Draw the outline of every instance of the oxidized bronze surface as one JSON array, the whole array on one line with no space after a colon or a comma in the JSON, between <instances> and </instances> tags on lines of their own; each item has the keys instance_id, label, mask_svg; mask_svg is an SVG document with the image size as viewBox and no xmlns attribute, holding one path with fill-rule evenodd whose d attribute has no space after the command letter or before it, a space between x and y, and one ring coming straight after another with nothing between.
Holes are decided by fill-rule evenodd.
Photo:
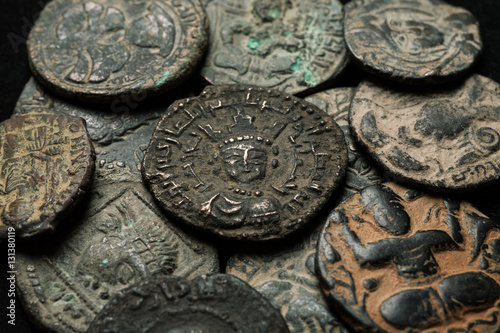
<instances>
[{"instance_id":1,"label":"oxidized bronze surface","mask_svg":"<svg viewBox=\"0 0 500 333\"><path fill-rule=\"evenodd\" d=\"M15 117L0 123L0 237L6 237L8 227L15 227L17 237L25 238L53 231L57 223L70 211L83 195L89 184L95 168L95 155L83 119L58 113L52 114L35 114Z\"/></svg>"},{"instance_id":2,"label":"oxidized bronze surface","mask_svg":"<svg viewBox=\"0 0 500 333\"><path fill-rule=\"evenodd\" d=\"M342 132L329 116L310 103L274 90L241 86L212 86L206 88L199 97L177 101L171 105L157 127L144 158L143 178L166 211L188 224L224 237L257 241L280 238L306 225L329 199L343 178L347 162L346 146Z\"/></svg>"}]
</instances>

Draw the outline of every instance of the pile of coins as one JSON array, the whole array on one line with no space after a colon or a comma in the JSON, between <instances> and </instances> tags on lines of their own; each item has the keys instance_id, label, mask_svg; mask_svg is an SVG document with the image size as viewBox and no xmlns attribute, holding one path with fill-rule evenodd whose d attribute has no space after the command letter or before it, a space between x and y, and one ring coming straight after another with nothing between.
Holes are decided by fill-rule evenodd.
<instances>
[{"instance_id":1,"label":"pile of coins","mask_svg":"<svg viewBox=\"0 0 500 333\"><path fill-rule=\"evenodd\" d=\"M54 332L496 332L500 330L500 224L455 195L497 186L500 175L500 85L472 70L483 48L477 20L467 11L438 0L352 0L344 6L337 0L243 0L53 0L47 4L31 31L27 45L33 77L26 85L10 119L0 124L0 237L5 238L13 229L22 242L16 256L17 288L22 304L36 328ZM335 81L352 61L368 73L358 87L335 87Z\"/></svg>"}]
</instances>

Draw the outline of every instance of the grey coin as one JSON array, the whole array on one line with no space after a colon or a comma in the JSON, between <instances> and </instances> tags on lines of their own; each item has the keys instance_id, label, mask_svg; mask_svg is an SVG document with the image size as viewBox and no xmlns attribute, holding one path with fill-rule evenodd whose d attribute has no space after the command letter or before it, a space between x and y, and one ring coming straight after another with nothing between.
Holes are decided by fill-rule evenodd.
<instances>
[{"instance_id":1,"label":"grey coin","mask_svg":"<svg viewBox=\"0 0 500 333\"><path fill-rule=\"evenodd\" d=\"M467 191L496 181L500 176L500 85L485 77L474 75L465 80L447 88L428 90L419 90L390 87L369 81L362 82L358 88L350 110L350 123L352 132L357 140L373 157L385 169L405 182L438 191Z\"/></svg>"},{"instance_id":2,"label":"grey coin","mask_svg":"<svg viewBox=\"0 0 500 333\"><path fill-rule=\"evenodd\" d=\"M102 332L118 332L131 333L142 332L193 333L197 332L230 333L263 332L261 333L288 332L285 322L279 313L256 291L244 282L231 275L219 274L198 277L190 281L177 277L169 277L161 279L150 279L135 285L121 292L106 305L96 318L90 327L87 333Z\"/></svg>"},{"instance_id":3,"label":"grey coin","mask_svg":"<svg viewBox=\"0 0 500 333\"><path fill-rule=\"evenodd\" d=\"M281 238L313 221L315 215L331 197L343 178L347 162L347 150L342 132L329 116L310 103L278 91L244 86L212 86L206 88L199 97L178 101L170 106L167 113L158 124L144 159L143 178L165 210L187 224L227 238L258 241Z\"/></svg>"},{"instance_id":4,"label":"grey coin","mask_svg":"<svg viewBox=\"0 0 500 333\"><path fill-rule=\"evenodd\" d=\"M344 20L345 30L345 39L355 61L368 71L389 79L411 83L436 83L448 81L469 71L481 52L482 46L478 22L471 13L462 8L452 6L440 0L354 0L346 4Z\"/></svg>"},{"instance_id":5,"label":"grey coin","mask_svg":"<svg viewBox=\"0 0 500 333\"><path fill-rule=\"evenodd\" d=\"M205 5L210 19L210 40L206 58L200 73L203 77L213 84L240 84L253 85L276 89L293 94L304 93L336 77L346 66L348 58L347 50L343 39L342 6L338 0L305 1L297 0L286 1L272 0L242 1L221 0L212 0Z\"/></svg>"},{"instance_id":6,"label":"grey coin","mask_svg":"<svg viewBox=\"0 0 500 333\"><path fill-rule=\"evenodd\" d=\"M107 302L112 297L120 290L149 277L158 277L172 275L191 277L219 271L217 254L214 248L179 230L158 210L152 198L140 180L140 174L116 170L98 169L87 204L78 212L70 217L74 225L71 229L61 234L49 244L43 244L42 248L35 248L30 251L20 252L16 255L17 286L22 305L37 326L44 329L57 332L85 332L95 316Z\"/></svg>"}]
</instances>

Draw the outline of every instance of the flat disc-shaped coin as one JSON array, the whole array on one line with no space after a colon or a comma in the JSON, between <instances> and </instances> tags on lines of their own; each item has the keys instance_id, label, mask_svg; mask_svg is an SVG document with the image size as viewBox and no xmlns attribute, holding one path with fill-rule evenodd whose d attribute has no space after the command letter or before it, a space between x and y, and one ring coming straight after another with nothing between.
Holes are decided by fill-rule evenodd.
<instances>
[{"instance_id":1,"label":"flat disc-shaped coin","mask_svg":"<svg viewBox=\"0 0 500 333\"><path fill-rule=\"evenodd\" d=\"M438 191L465 191L497 180L500 176L500 85L485 77L475 75L456 85L436 90L421 90L397 88L368 81L360 83L350 110L350 121L351 129L358 142L387 170L407 182Z\"/></svg>"},{"instance_id":2,"label":"flat disc-shaped coin","mask_svg":"<svg viewBox=\"0 0 500 333\"><path fill-rule=\"evenodd\" d=\"M177 101L171 105L155 130L144 159L143 178L166 211L188 224L228 238L253 240L254 241L281 238L310 222L341 182L347 163L347 149L341 129L329 116L310 103L274 90L241 86L212 86L206 88L199 97Z\"/></svg>"},{"instance_id":3,"label":"flat disc-shaped coin","mask_svg":"<svg viewBox=\"0 0 500 333\"><path fill-rule=\"evenodd\" d=\"M203 55L207 45L208 21L204 9L198 0L165 1L91 0L55 0L47 4L31 31L28 41L28 53L31 67L36 77L46 86L61 95L100 102L109 102L124 94L145 94L149 96L163 92L179 84L191 74Z\"/></svg>"},{"instance_id":4,"label":"flat disc-shaped coin","mask_svg":"<svg viewBox=\"0 0 500 333\"><path fill-rule=\"evenodd\" d=\"M449 81L459 75L463 75L469 70L480 54L482 47L478 22L467 10L449 5L439 0L354 0L346 4L344 20L346 42L356 61L366 70L389 79L413 83L435 83Z\"/></svg>"},{"instance_id":5,"label":"flat disc-shaped coin","mask_svg":"<svg viewBox=\"0 0 500 333\"><path fill-rule=\"evenodd\" d=\"M203 332L220 333L243 333L260 332L264 333L289 332L285 323L279 312L261 295L247 284L239 279L230 275L219 274L198 277L191 281L173 276L161 279L152 279L144 281L122 291L106 305L96 318L90 327L87 333L108 332L115 332L134 333L138 332L159 333Z\"/></svg>"},{"instance_id":6,"label":"flat disc-shaped coin","mask_svg":"<svg viewBox=\"0 0 500 333\"><path fill-rule=\"evenodd\" d=\"M431 196L393 183L387 183L366 188L343 203L331 213L318 242L317 269L324 291L336 312L357 332L498 332L500 328L498 317L500 309L500 226L498 222L488 218L466 202Z\"/></svg>"},{"instance_id":7,"label":"flat disc-shaped coin","mask_svg":"<svg viewBox=\"0 0 500 333\"><path fill-rule=\"evenodd\" d=\"M16 237L25 238L53 231L55 227L83 195L89 184L95 168L95 154L82 118L57 113L53 114L37 114L14 117L0 123L0 237L4 238L11 227L15 229Z\"/></svg>"},{"instance_id":8,"label":"flat disc-shaped coin","mask_svg":"<svg viewBox=\"0 0 500 333\"><path fill-rule=\"evenodd\" d=\"M213 0L206 5L210 23L210 40L206 58L200 74L213 84L245 84L277 89L293 94L304 92L335 78L346 66L348 58L347 48L343 39L342 4L337 0L306 1L302 0L281 1L274 0L241 1L221 0Z\"/></svg>"}]
</instances>

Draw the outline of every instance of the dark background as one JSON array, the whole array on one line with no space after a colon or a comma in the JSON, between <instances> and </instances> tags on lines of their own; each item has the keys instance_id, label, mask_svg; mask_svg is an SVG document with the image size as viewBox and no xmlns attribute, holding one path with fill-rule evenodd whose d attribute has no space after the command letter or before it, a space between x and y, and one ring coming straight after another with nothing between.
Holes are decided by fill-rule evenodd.
<instances>
[{"instance_id":1,"label":"dark background","mask_svg":"<svg viewBox=\"0 0 500 333\"><path fill-rule=\"evenodd\" d=\"M29 31L38 14L48 0L1 0L0 25L0 122L10 117L16 102L25 84L31 75L27 59L25 42L28 36ZM500 0L447 0L450 4L466 8L474 14L480 23L484 47L482 55L474 71L500 83ZM38 332L29 323L26 316L17 300L16 305L16 327L7 324L6 309L8 303L7 292L6 268L7 248L5 243L0 243L0 271L0 333L13 332ZM462 196L467 200L471 201L486 214L500 222L500 196L499 185L494 186ZM351 65L335 86L355 86L364 75L360 70Z\"/></svg>"}]
</instances>

